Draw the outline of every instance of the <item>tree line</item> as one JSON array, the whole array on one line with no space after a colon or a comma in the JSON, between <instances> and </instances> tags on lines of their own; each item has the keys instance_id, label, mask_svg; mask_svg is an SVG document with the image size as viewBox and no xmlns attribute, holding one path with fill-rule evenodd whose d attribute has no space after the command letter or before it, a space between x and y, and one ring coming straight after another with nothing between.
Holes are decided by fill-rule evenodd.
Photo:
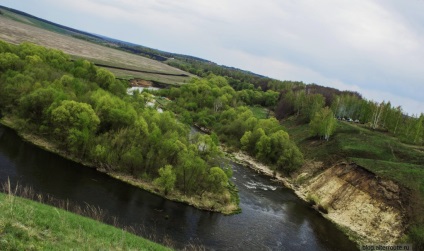
<instances>
[{"instance_id":1,"label":"tree line","mask_svg":"<svg viewBox=\"0 0 424 251\"><path fill-rule=\"evenodd\" d=\"M30 132L53 142L62 150L73 156L92 163L107 170L130 174L136 178L152 181L156 184L163 185L166 194L174 189L188 195L201 195L205 193L220 194L228 193L231 171L220 160L221 153L217 147L218 142L208 135L189 136L190 127L176 119L174 113L167 111L160 113L154 109L146 106L145 96L138 93L131 95L126 95L127 83L117 80L112 73L85 60L72 61L69 56L60 51L48 49L28 43L13 45L0 41L0 113L14 121L19 130Z\"/></svg>"},{"instance_id":2,"label":"tree line","mask_svg":"<svg viewBox=\"0 0 424 251\"><path fill-rule=\"evenodd\" d=\"M372 129L388 132L407 143L419 145L424 145L424 114L410 116L404 112L400 106L392 106L390 102L384 101L380 103L362 98L358 93L352 92L341 92L331 88L327 88L316 86L306 86L301 88L297 87L284 91L282 91L275 109L275 114L278 119L283 119L292 116L297 116L299 120L304 123L310 123L312 134L320 136L328 140L335 127L335 118L354 121L365 125ZM329 119L332 116L333 120Z\"/></svg>"},{"instance_id":3,"label":"tree line","mask_svg":"<svg viewBox=\"0 0 424 251\"><path fill-rule=\"evenodd\" d=\"M272 117L267 119L257 119L247 105L250 101L246 101L246 90L236 91L229 84L226 78L212 74L207 77L202 79L194 79L190 82L178 88L174 88L157 91L161 95L168 96L173 102L168 103L167 108L179 115L180 120L188 124L195 124L201 127L212 129L211 138L217 141L220 140L230 146L239 149L245 150L249 153L265 163L269 164L278 170L289 172L294 170L302 164L303 160L303 156L295 144L290 140L289 136L276 118ZM269 98L269 103L276 102L278 93L274 94L269 92L261 92L264 96Z\"/></svg>"}]
</instances>

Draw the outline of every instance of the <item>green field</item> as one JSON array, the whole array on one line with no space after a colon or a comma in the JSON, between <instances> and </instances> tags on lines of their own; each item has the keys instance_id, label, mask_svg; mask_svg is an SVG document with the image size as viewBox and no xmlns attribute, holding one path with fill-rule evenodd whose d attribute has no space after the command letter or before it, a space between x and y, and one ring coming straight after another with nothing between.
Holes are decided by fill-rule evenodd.
<instances>
[{"instance_id":1,"label":"green field","mask_svg":"<svg viewBox=\"0 0 424 251\"><path fill-rule=\"evenodd\" d=\"M0 244L1 250L171 250L165 247L124 231L102 223L59 209L18 197L0 193Z\"/></svg>"}]
</instances>

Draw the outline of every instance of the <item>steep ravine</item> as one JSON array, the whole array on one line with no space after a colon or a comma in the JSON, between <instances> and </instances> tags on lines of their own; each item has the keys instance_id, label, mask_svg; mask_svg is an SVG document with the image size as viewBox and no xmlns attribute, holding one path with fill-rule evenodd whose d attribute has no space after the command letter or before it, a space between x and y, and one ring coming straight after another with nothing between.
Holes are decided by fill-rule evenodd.
<instances>
[{"instance_id":1,"label":"steep ravine","mask_svg":"<svg viewBox=\"0 0 424 251\"><path fill-rule=\"evenodd\" d=\"M325 167L319 162L308 162L295 174L290 177L279 174L274 174L270 168L258 162L242 152L237 152L229 155L235 160L273 178L294 190L299 197L306 201L314 200L316 209L320 205L323 216L332 221L339 226L358 243L380 243L391 244L400 238L406 229L408 201L408 190L389 180L384 179L353 163L341 162L329 167Z\"/></svg>"}]
</instances>

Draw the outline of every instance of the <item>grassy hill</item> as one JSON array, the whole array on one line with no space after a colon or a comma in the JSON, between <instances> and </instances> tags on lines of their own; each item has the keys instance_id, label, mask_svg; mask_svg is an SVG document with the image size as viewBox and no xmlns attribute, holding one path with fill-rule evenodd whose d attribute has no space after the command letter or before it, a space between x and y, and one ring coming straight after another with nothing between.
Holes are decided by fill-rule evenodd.
<instances>
[{"instance_id":1,"label":"grassy hill","mask_svg":"<svg viewBox=\"0 0 424 251\"><path fill-rule=\"evenodd\" d=\"M328 166L341 159L353 161L375 173L380 176L388 178L398 182L406 187L419 191L424 195L424 147L409 145L402 143L396 138L387 133L383 132L375 131L363 125L340 121L338 123L336 131L329 141L323 141L309 136L309 129L307 124L299 125L293 118L282 122L292 137L301 148L306 158L324 161Z\"/></svg>"},{"instance_id":2,"label":"grassy hill","mask_svg":"<svg viewBox=\"0 0 424 251\"><path fill-rule=\"evenodd\" d=\"M0 237L0 250L106 250L171 250L165 247L111 226L59 209L22 198L17 197L0 193Z\"/></svg>"},{"instance_id":3,"label":"grassy hill","mask_svg":"<svg viewBox=\"0 0 424 251\"><path fill-rule=\"evenodd\" d=\"M33 17L19 14L0 7L0 39L11 43L18 44L24 42L30 42L50 48L61 50L75 58L83 58L107 68L120 78L138 78L168 84L182 84L188 81L193 75L163 63L144 57L103 45L93 42L102 40L93 36L88 36L87 33L69 30L57 25L37 19Z\"/></svg>"}]
</instances>

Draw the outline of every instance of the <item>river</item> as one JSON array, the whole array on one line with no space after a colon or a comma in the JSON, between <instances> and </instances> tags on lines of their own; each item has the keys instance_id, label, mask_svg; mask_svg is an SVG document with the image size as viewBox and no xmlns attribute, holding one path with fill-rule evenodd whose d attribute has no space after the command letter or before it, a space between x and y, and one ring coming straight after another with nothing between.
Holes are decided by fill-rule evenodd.
<instances>
[{"instance_id":1,"label":"river","mask_svg":"<svg viewBox=\"0 0 424 251\"><path fill-rule=\"evenodd\" d=\"M296 197L292 191L245 167L232 163L234 174L232 179L239 189L241 214L226 216L196 209L185 204L172 202L112 178L93 169L68 160L23 141L13 130L0 126L0 183L9 179L14 183L30 186L40 193L49 194L59 199L69 200L81 204L87 203L105 209L110 216L117 217L122 224L133 226L140 226L160 238L166 236L180 249L190 242L204 245L209 250L358 250L354 243L349 239L331 223Z\"/></svg>"}]
</instances>

